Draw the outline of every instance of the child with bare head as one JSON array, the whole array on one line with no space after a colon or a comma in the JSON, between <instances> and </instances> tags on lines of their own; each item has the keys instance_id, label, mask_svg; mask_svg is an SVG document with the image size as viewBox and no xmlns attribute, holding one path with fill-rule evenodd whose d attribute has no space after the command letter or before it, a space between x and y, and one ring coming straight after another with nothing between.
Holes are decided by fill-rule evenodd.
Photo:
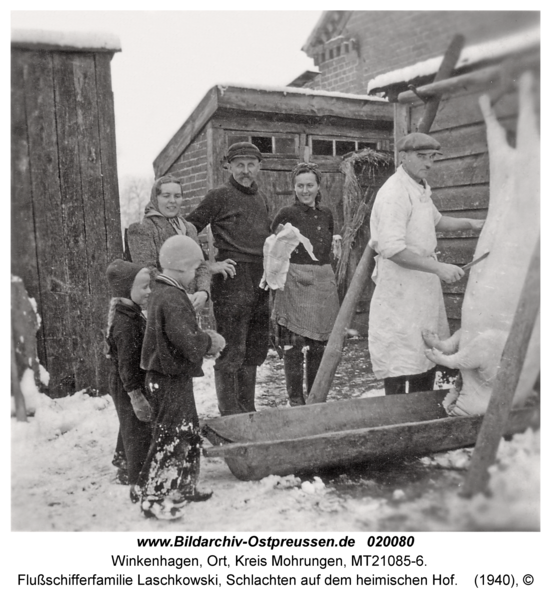
<instances>
[{"instance_id":1,"label":"child with bare head","mask_svg":"<svg viewBox=\"0 0 551 600\"><path fill-rule=\"evenodd\" d=\"M187 236L172 236L160 248L159 259L163 274L157 275L155 288L148 303L148 319L142 353L141 367L146 371L146 383L150 395L153 418L153 435L147 458L141 473L139 482L142 489L142 511L145 516L169 520L181 517L187 502L207 500L213 494L197 491L199 472L201 438L199 432L199 423L194 399L192 378L204 375L201 366L204 355L217 355L224 348L224 339L214 331L199 329L193 306L184 287L195 277L195 271L204 259L200 247Z\"/></svg>"},{"instance_id":2,"label":"child with bare head","mask_svg":"<svg viewBox=\"0 0 551 600\"><path fill-rule=\"evenodd\" d=\"M123 469L128 482L131 486L131 498L135 501L137 497L134 487L146 458L151 439L151 408L147 399L145 384L145 372L140 367L141 353L146 325L146 321L142 310L146 305L151 291L149 269L132 263L117 259L108 266L106 274L111 288L113 297L110 304L108 319L107 344L111 367L109 378L109 389L115 405L120 424L117 448L119 469Z\"/></svg>"}]
</instances>

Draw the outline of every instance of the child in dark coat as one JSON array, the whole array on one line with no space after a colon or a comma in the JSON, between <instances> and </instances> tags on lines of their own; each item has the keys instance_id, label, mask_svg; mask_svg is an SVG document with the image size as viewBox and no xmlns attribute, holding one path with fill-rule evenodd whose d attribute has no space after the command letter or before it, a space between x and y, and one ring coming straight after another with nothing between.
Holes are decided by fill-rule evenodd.
<instances>
[{"instance_id":1,"label":"child in dark coat","mask_svg":"<svg viewBox=\"0 0 551 600\"><path fill-rule=\"evenodd\" d=\"M151 409L146 397L145 378L145 371L140 368L141 351L147 323L142 312L150 294L150 269L118 259L109 265L106 272L113 296L110 305L108 320L107 344L111 367L109 375L109 389L115 405L120 425L118 446L122 441L122 452L126 460L131 499L135 502L139 499L135 490L135 486L147 455L151 439Z\"/></svg>"},{"instance_id":2,"label":"child in dark coat","mask_svg":"<svg viewBox=\"0 0 551 600\"><path fill-rule=\"evenodd\" d=\"M142 490L142 510L145 516L169 520L181 517L186 502L207 500L213 493L202 493L197 490L199 471L201 441L197 412L194 399L192 378L203 375L201 366L204 355L216 355L224 348L224 338L212 330L203 331L198 327L194 307L184 287L195 277L196 268L203 262L202 250L192 239L186 236L173 236L164 243L159 254L159 261L163 271L156 279L156 283L148 305L148 319L142 352L141 367L147 371L146 379L153 415L153 435L147 458L139 478L139 483Z\"/></svg>"}]
</instances>

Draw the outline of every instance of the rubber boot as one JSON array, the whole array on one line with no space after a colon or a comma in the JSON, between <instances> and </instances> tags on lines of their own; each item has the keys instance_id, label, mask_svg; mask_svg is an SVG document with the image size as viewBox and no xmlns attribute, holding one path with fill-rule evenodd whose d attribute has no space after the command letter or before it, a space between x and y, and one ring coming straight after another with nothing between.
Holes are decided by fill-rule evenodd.
<instances>
[{"instance_id":1,"label":"rubber boot","mask_svg":"<svg viewBox=\"0 0 551 600\"><path fill-rule=\"evenodd\" d=\"M217 370L215 370L215 385L218 402L218 405L221 416L225 416L235 414L240 414L242 411L238 401L238 393L237 372L232 372Z\"/></svg>"},{"instance_id":2,"label":"rubber boot","mask_svg":"<svg viewBox=\"0 0 551 600\"><path fill-rule=\"evenodd\" d=\"M421 374L415 375L409 377L409 384L408 393L412 393L426 391L431 391L434 389L434 385L436 374L436 367L434 367L426 372Z\"/></svg>"},{"instance_id":3,"label":"rubber boot","mask_svg":"<svg viewBox=\"0 0 551 600\"><path fill-rule=\"evenodd\" d=\"M284 366L286 385L289 401L291 406L300 406L305 404L303 389L303 354L301 349L294 346L284 351Z\"/></svg>"},{"instance_id":4,"label":"rubber boot","mask_svg":"<svg viewBox=\"0 0 551 600\"><path fill-rule=\"evenodd\" d=\"M257 366L255 365L244 365L237 371L238 391L238 401L243 413L256 412L255 405L255 390Z\"/></svg>"},{"instance_id":5,"label":"rubber boot","mask_svg":"<svg viewBox=\"0 0 551 600\"><path fill-rule=\"evenodd\" d=\"M325 346L311 346L306 353L306 385L308 394L309 394L313 385L325 350Z\"/></svg>"}]
</instances>

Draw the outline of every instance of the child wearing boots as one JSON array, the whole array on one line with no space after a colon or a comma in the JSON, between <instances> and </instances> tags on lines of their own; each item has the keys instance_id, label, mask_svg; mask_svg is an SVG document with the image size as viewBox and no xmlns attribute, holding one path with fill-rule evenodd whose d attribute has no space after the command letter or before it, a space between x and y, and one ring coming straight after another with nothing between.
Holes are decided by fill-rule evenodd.
<instances>
[{"instance_id":1,"label":"child wearing boots","mask_svg":"<svg viewBox=\"0 0 551 600\"><path fill-rule=\"evenodd\" d=\"M224 338L214 331L199 329L194 308L184 288L194 279L196 270L203 260L202 252L197 243L187 236L173 236L163 243L159 255L159 262L163 273L156 276L155 285L148 304L148 319L142 352L141 367L147 371L146 382L152 409L153 421L152 442L139 479L142 495L141 507L144 516L170 520L181 517L187 502L207 500L213 494L197 491L199 472L201 441L192 378L204 375L201 366L204 355L217 355L224 347Z\"/></svg>"},{"instance_id":2,"label":"child wearing boots","mask_svg":"<svg viewBox=\"0 0 551 600\"><path fill-rule=\"evenodd\" d=\"M127 482L130 486L130 497L135 503L138 499L135 487L139 474L145 461L151 440L151 408L146 397L145 372L140 367L141 354L146 325L146 320L142 310L146 305L150 292L150 276L149 269L117 258L107 269L106 274L112 293L108 317L107 339L108 355L111 365L109 376L109 389L116 409L120 424L117 451L126 463Z\"/></svg>"}]
</instances>

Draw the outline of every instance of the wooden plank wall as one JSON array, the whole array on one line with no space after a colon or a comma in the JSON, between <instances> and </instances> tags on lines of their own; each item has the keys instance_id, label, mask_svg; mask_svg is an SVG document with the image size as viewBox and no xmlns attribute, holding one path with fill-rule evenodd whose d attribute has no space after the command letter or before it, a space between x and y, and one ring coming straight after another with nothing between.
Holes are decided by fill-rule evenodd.
<instances>
[{"instance_id":1,"label":"wooden plank wall","mask_svg":"<svg viewBox=\"0 0 551 600\"><path fill-rule=\"evenodd\" d=\"M105 270L110 261L122 255L118 185L117 180L113 100L110 71L111 53L36 51L13 48L12 53L12 272L21 277L30 296L36 298L42 323L39 333L38 347L40 359L50 374L49 393L56 398L84 388L107 392L107 366L102 346L109 296Z\"/></svg>"},{"instance_id":2,"label":"wooden plank wall","mask_svg":"<svg viewBox=\"0 0 551 600\"><path fill-rule=\"evenodd\" d=\"M459 217L485 218L487 212L489 197L489 165L485 126L477 100L485 90L477 89L443 97L430 132L442 145L443 156L437 160L428 178L433 194L433 199L437 207L444 215ZM439 239L438 248L440 260L460 265L472 260L477 244L477 234L458 232L438 235ZM458 284L443 284L445 302L451 329L455 331L460 326L461 308L468 277L464 277ZM510 91L496 102L495 109L500 121L507 130L510 141L514 143L518 106L516 93ZM396 105L396 139L415 129L423 113L423 103Z\"/></svg>"}]
</instances>

